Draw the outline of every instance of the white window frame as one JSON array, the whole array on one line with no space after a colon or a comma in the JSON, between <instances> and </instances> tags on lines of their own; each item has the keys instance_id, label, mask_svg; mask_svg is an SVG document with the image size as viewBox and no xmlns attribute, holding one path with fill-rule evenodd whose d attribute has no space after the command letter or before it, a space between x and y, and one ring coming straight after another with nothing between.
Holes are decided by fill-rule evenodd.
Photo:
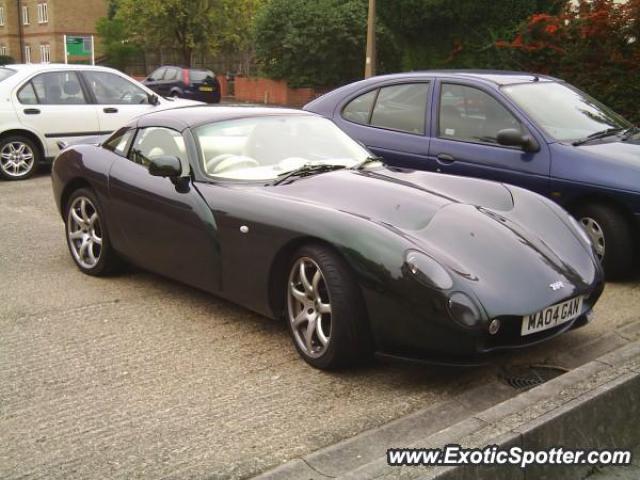
<instances>
[{"instance_id":1,"label":"white window frame","mask_svg":"<svg viewBox=\"0 0 640 480\"><path fill-rule=\"evenodd\" d=\"M7 55L7 47L3 45L4 46L0 46L0 55L5 56Z\"/></svg>"},{"instance_id":2,"label":"white window frame","mask_svg":"<svg viewBox=\"0 0 640 480\"><path fill-rule=\"evenodd\" d=\"M6 26L5 25L5 9L4 5L0 5L0 27Z\"/></svg>"},{"instance_id":3,"label":"white window frame","mask_svg":"<svg viewBox=\"0 0 640 480\"><path fill-rule=\"evenodd\" d=\"M37 7L38 23L41 24L48 23L48 5L45 1L45 3L38 3Z\"/></svg>"},{"instance_id":4,"label":"white window frame","mask_svg":"<svg viewBox=\"0 0 640 480\"><path fill-rule=\"evenodd\" d=\"M26 6L22 6L22 17L23 25L30 25L29 11L28 6L24 5Z\"/></svg>"},{"instance_id":5,"label":"white window frame","mask_svg":"<svg viewBox=\"0 0 640 480\"><path fill-rule=\"evenodd\" d=\"M25 45L24 48L24 60L27 64L31 63L31 46L29 45Z\"/></svg>"},{"instance_id":6,"label":"white window frame","mask_svg":"<svg viewBox=\"0 0 640 480\"><path fill-rule=\"evenodd\" d=\"M41 63L47 64L50 63L50 44L41 44L40 47L40 57Z\"/></svg>"}]
</instances>

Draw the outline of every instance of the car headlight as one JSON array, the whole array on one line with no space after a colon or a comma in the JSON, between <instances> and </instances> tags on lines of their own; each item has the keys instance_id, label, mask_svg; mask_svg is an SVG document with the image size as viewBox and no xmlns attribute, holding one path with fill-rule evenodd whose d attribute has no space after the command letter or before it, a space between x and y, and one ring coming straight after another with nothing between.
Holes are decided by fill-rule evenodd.
<instances>
[{"instance_id":1,"label":"car headlight","mask_svg":"<svg viewBox=\"0 0 640 480\"><path fill-rule=\"evenodd\" d=\"M409 251L406 256L405 262L408 269L416 278L418 281L427 286L445 290L450 289L453 285L453 280L447 271L435 260L427 255L417 251Z\"/></svg>"},{"instance_id":2,"label":"car headlight","mask_svg":"<svg viewBox=\"0 0 640 480\"><path fill-rule=\"evenodd\" d=\"M449 297L448 308L450 314L455 321L466 327L473 327L480 323L481 319L480 311L473 300L468 296L461 292L455 292Z\"/></svg>"}]
</instances>

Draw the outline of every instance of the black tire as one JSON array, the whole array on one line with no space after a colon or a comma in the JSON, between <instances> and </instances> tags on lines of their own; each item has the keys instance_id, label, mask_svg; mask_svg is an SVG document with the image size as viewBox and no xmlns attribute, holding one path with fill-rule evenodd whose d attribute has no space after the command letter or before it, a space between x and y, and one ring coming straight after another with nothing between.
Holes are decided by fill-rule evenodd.
<instances>
[{"instance_id":1,"label":"black tire","mask_svg":"<svg viewBox=\"0 0 640 480\"><path fill-rule=\"evenodd\" d=\"M575 209L573 213L580 224L586 227L590 224L589 219L596 221L595 231L601 230L604 243L604 255L602 262L607 280L615 280L625 278L631 273L634 263L634 250L633 231L627 219L616 209L604 204L592 203Z\"/></svg>"},{"instance_id":2,"label":"black tire","mask_svg":"<svg viewBox=\"0 0 640 480\"><path fill-rule=\"evenodd\" d=\"M71 256L77 266L83 273L94 276L105 276L114 273L121 267L122 263L111 245L106 220L95 193L90 188L81 188L74 191L70 196L65 207L65 235ZM78 242L84 242L84 239L72 239L71 232L83 234L83 231L73 228L77 226L77 222L71 217L71 207L76 205L83 199L88 200L87 207L87 215L91 216L94 211L97 215L99 232L98 237L102 240L97 258L97 262L93 265L83 264L78 254L79 247ZM87 231L84 235L91 237L94 233ZM92 245L91 248L95 256L97 248Z\"/></svg>"},{"instance_id":3,"label":"black tire","mask_svg":"<svg viewBox=\"0 0 640 480\"><path fill-rule=\"evenodd\" d=\"M300 248L295 253L289 266L286 287L285 317L295 347L304 360L314 367L328 370L342 368L364 363L370 359L373 349L366 311L361 293L352 271L340 256L328 247L311 244ZM323 278L323 282L331 309L330 318L330 336L324 351L320 356L311 356L296 338L295 328L292 320L291 301L297 302L291 298L290 287L294 270L302 259L310 259L320 268ZM322 284L318 290L323 289ZM298 301L299 306L303 305Z\"/></svg>"},{"instance_id":4,"label":"black tire","mask_svg":"<svg viewBox=\"0 0 640 480\"><path fill-rule=\"evenodd\" d=\"M26 151L30 151L32 160L28 167L23 171L16 173L13 168L13 163L6 163L14 161L3 158L5 157L0 158L0 177L6 180L24 180L31 177L37 171L39 166L43 159L41 149L28 137L20 135L11 135L0 138L0 154L9 154L9 150L14 146L23 145Z\"/></svg>"}]
</instances>

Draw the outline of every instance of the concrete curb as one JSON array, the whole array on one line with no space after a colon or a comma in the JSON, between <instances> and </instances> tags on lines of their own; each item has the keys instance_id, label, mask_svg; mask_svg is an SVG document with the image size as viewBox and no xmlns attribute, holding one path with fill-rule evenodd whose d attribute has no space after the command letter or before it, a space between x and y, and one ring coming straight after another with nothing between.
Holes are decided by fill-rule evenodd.
<instances>
[{"instance_id":1,"label":"concrete curb","mask_svg":"<svg viewBox=\"0 0 640 480\"><path fill-rule=\"evenodd\" d=\"M427 408L283 465L255 478L260 480L283 479L322 480L330 478L351 479L417 479L460 480L484 478L557 480L579 478L590 470L589 466L520 468L508 466L458 467L388 467L385 453L388 447L409 448L438 448L454 443L469 447L483 447L487 445L514 446L535 450L555 446L578 448L632 448L640 443L640 341L635 341L581 366L540 386L520 394L497 382L472 389L454 400ZM506 401L495 404L500 397Z\"/></svg>"}]
</instances>

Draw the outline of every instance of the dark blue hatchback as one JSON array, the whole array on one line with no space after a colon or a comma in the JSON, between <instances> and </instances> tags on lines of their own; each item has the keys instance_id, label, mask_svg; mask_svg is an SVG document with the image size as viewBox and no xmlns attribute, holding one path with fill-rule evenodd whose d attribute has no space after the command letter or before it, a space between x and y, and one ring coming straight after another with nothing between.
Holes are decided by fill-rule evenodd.
<instances>
[{"instance_id":1,"label":"dark blue hatchback","mask_svg":"<svg viewBox=\"0 0 640 480\"><path fill-rule=\"evenodd\" d=\"M375 77L339 88L307 104L304 108L330 118L345 131L393 166L484 178L525 187L555 200L576 217L592 240L609 278L621 277L631 272L634 257L640 253L640 131L622 117L578 89L556 78L515 72L473 71L427 71Z\"/></svg>"}]
</instances>

